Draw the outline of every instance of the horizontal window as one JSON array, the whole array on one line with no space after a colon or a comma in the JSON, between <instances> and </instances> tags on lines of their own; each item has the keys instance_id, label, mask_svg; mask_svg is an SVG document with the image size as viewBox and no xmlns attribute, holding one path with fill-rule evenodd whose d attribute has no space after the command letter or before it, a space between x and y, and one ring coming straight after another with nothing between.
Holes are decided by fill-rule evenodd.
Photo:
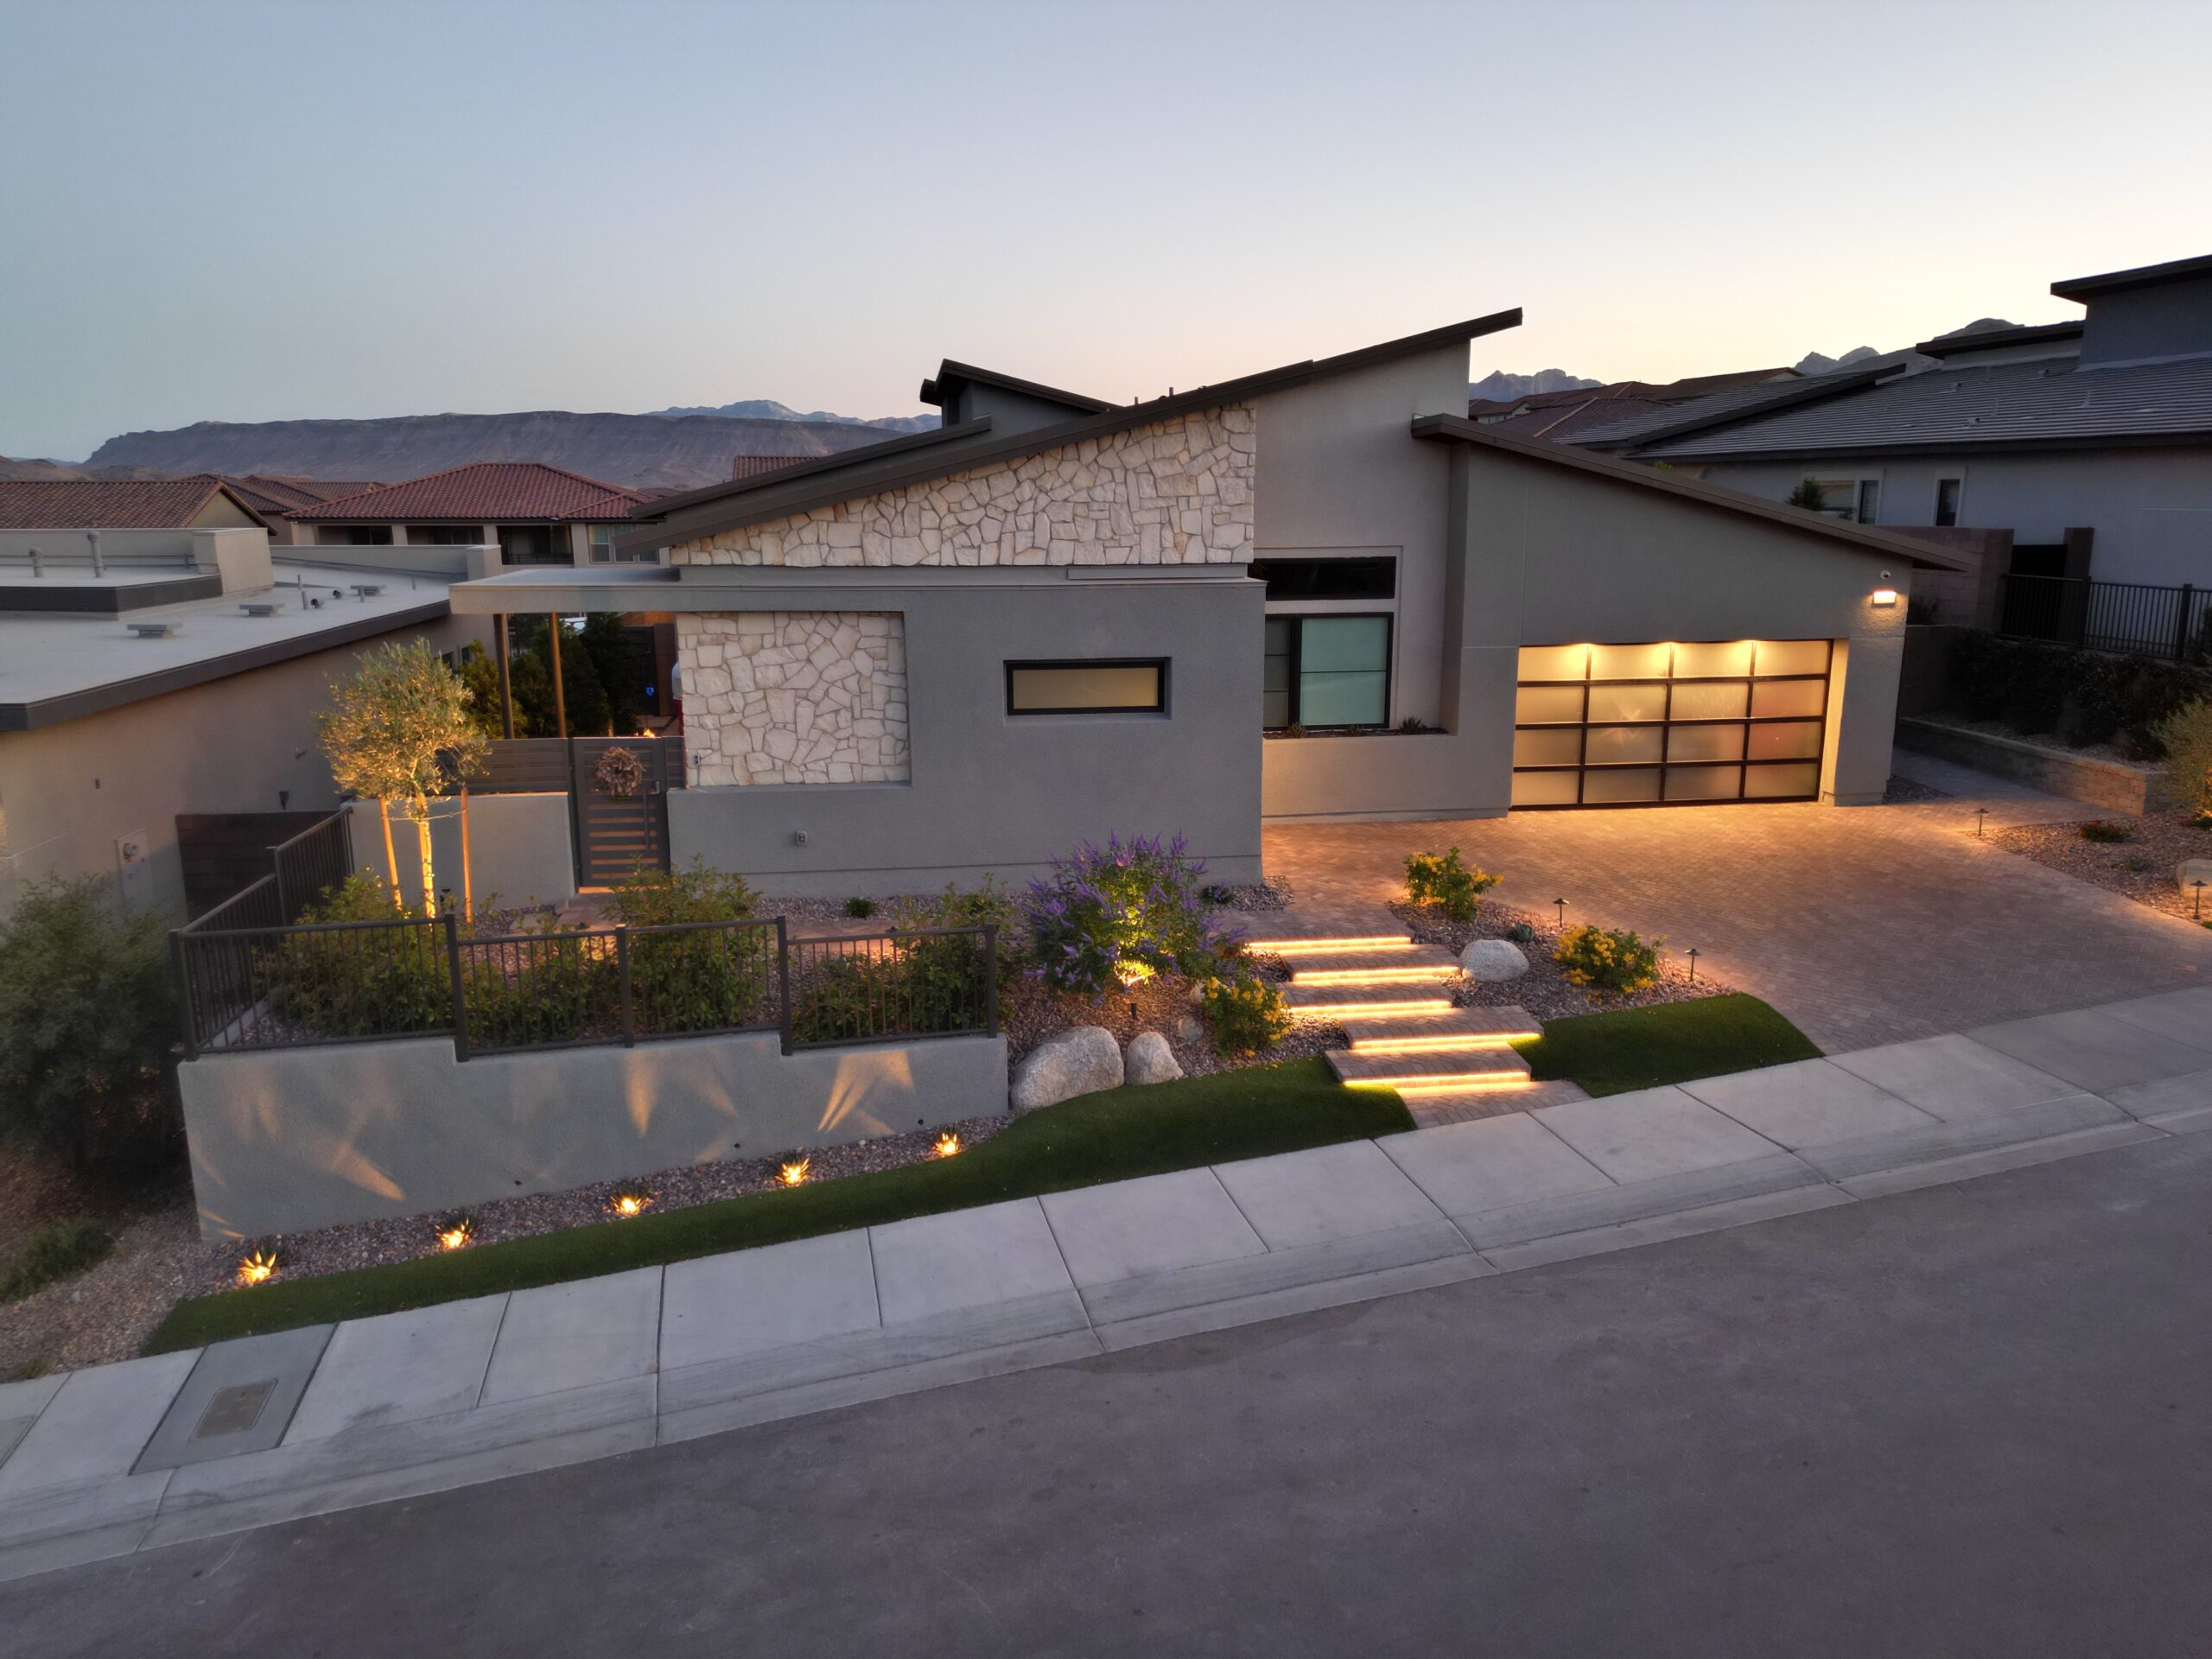
<instances>
[{"instance_id":1,"label":"horizontal window","mask_svg":"<svg viewBox=\"0 0 2212 1659\"><path fill-rule=\"evenodd\" d=\"M1007 714L1036 715L1077 713L1164 713L1167 664L1166 659L1114 659L1103 660L1006 664Z\"/></svg>"},{"instance_id":2,"label":"horizontal window","mask_svg":"<svg viewBox=\"0 0 2212 1659\"><path fill-rule=\"evenodd\" d=\"M1388 600L1395 595L1395 557L1393 556L1321 559L1268 559L1252 563L1249 575L1266 582L1266 597L1272 601Z\"/></svg>"}]
</instances>

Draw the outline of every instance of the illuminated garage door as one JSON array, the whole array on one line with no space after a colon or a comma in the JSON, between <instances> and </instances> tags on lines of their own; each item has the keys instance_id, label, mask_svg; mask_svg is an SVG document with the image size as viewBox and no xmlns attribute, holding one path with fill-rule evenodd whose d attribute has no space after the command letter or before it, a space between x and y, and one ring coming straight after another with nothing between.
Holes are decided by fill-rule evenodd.
<instances>
[{"instance_id":1,"label":"illuminated garage door","mask_svg":"<svg viewBox=\"0 0 2212 1659\"><path fill-rule=\"evenodd\" d=\"M1519 652L1512 804L1522 809L1815 799L1818 794L1832 645L1826 640L1531 646Z\"/></svg>"}]
</instances>

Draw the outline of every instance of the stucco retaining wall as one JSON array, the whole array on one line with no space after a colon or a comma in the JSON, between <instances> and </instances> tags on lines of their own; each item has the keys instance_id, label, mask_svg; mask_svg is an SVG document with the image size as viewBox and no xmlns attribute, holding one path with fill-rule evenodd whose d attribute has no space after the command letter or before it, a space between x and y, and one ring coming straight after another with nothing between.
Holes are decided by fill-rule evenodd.
<instances>
[{"instance_id":1,"label":"stucco retaining wall","mask_svg":"<svg viewBox=\"0 0 2212 1659\"><path fill-rule=\"evenodd\" d=\"M211 1242L432 1212L707 1162L842 1144L1007 1109L1007 1048L1003 1037L957 1037L784 1054L775 1033L749 1033L455 1060L451 1039L442 1037L204 1057L178 1068L201 1233Z\"/></svg>"},{"instance_id":2,"label":"stucco retaining wall","mask_svg":"<svg viewBox=\"0 0 2212 1659\"><path fill-rule=\"evenodd\" d=\"M1903 718L1897 724L1897 746L2019 782L2053 794L2129 813L2143 812L2156 795L2153 774L2146 768L2083 755L2016 738L1972 731L1927 718Z\"/></svg>"},{"instance_id":3,"label":"stucco retaining wall","mask_svg":"<svg viewBox=\"0 0 2212 1659\"><path fill-rule=\"evenodd\" d=\"M505 906L564 903L577 893L569 797L563 792L471 795L469 804L469 869L472 896L480 906L493 900ZM433 804L432 853L436 883L458 900L462 887L461 844L456 799L443 797ZM375 802L352 803L351 842L355 868L382 876L387 870L381 828ZM412 903L423 900L423 883L417 826L395 809L391 822L401 893Z\"/></svg>"}]
</instances>

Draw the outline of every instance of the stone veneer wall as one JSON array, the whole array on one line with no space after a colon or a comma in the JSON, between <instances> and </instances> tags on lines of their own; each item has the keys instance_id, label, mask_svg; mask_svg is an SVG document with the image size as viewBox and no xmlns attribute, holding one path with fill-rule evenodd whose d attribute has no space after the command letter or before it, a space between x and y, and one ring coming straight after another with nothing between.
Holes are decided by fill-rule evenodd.
<instances>
[{"instance_id":1,"label":"stone veneer wall","mask_svg":"<svg viewBox=\"0 0 2212 1659\"><path fill-rule=\"evenodd\" d=\"M1172 419L677 545L671 554L674 563L795 566L1027 565L1236 563L1251 557L1255 435L1251 404L1191 412Z\"/></svg>"},{"instance_id":2,"label":"stone veneer wall","mask_svg":"<svg viewBox=\"0 0 2212 1659\"><path fill-rule=\"evenodd\" d=\"M699 761L696 780L701 785L904 781L910 774L903 616L894 613L759 612L755 613L678 614L677 619L687 751Z\"/></svg>"}]
</instances>

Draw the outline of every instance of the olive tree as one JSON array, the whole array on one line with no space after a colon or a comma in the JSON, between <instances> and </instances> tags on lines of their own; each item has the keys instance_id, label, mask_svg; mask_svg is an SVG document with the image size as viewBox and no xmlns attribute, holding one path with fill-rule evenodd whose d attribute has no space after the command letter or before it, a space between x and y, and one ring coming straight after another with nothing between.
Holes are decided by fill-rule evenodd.
<instances>
[{"instance_id":1,"label":"olive tree","mask_svg":"<svg viewBox=\"0 0 2212 1659\"><path fill-rule=\"evenodd\" d=\"M391 882L396 897L399 880L390 824L390 807L395 802L416 827L426 903L435 906L435 887L429 820L429 798L442 791L449 775L480 760L487 747L474 714L472 693L427 639L418 638L404 643L388 643L365 654L354 675L333 685L334 704L318 721L321 744L339 788L378 801Z\"/></svg>"}]
</instances>

